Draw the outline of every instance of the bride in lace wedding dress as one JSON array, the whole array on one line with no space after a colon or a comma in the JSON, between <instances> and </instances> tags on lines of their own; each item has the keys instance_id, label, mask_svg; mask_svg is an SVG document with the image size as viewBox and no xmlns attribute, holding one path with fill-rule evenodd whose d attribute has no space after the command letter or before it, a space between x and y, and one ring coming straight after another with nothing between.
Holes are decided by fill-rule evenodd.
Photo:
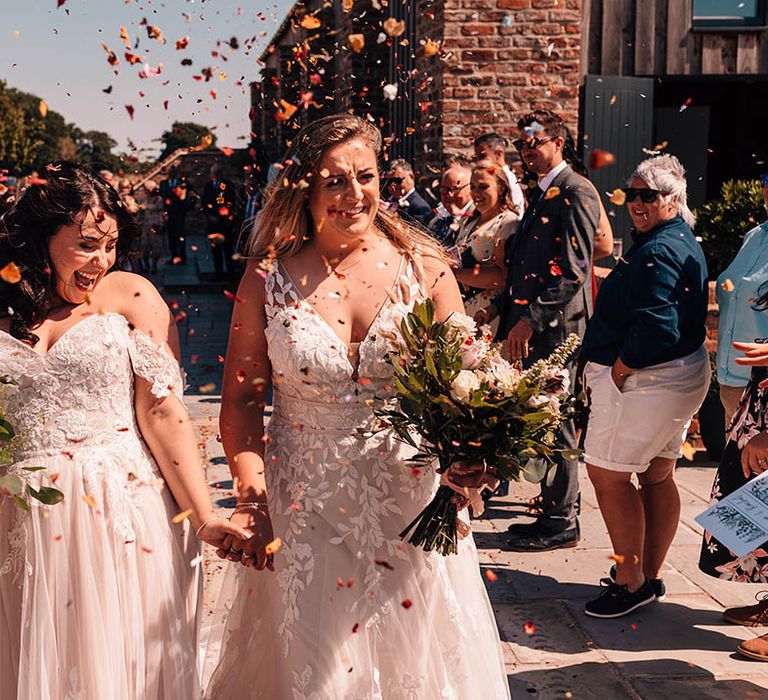
<instances>
[{"instance_id":1,"label":"bride in lace wedding dress","mask_svg":"<svg viewBox=\"0 0 768 700\"><path fill-rule=\"evenodd\" d=\"M181 402L182 374L172 351L178 343L167 306L147 280L123 271L107 274L118 254L129 250L131 223L114 190L91 171L68 162L49 165L45 180L29 186L6 218L0 238L0 267L6 270L0 289L0 355L0 375L14 383L0 386L0 411L17 430L0 463L0 474L16 474L34 485L55 482L65 501L49 507L33 499L28 512L0 492L0 699L5 700L190 700L202 694L197 671L197 605L199 593L199 551L188 524L210 543L220 547L225 534L250 535L220 518L214 518L190 423ZM184 510L190 522L172 522ZM29 467L44 467L46 472L27 472Z\"/></svg>"},{"instance_id":2,"label":"bride in lace wedding dress","mask_svg":"<svg viewBox=\"0 0 768 700\"><path fill-rule=\"evenodd\" d=\"M498 632L480 573L472 536L461 541L457 556L444 557L405 545L397 535L430 500L437 486L437 476L412 469L407 459L414 453L387 431L377 431L373 409L379 398L392 393L392 373L385 360L387 338L416 301L430 295L441 319L462 308L457 284L438 249L427 237L378 210L380 133L359 117L340 115L310 123L295 139L286 167L270 190L248 247L253 257L238 292L226 362L221 421L222 440L239 490L233 521L255 533L249 541L227 541L221 552L233 562L219 597L229 612L223 626L213 631L209 655L219 655L206 696L216 700L502 699L509 696ZM266 387L272 381L273 410L266 435L262 429Z\"/></svg>"}]
</instances>

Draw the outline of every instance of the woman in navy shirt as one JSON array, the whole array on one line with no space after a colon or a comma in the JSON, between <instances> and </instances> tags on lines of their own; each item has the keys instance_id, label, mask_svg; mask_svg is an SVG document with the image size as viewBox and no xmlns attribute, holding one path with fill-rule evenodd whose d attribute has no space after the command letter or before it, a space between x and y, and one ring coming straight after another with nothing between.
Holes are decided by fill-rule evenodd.
<instances>
[{"instance_id":1,"label":"woman in navy shirt","mask_svg":"<svg viewBox=\"0 0 768 700\"><path fill-rule=\"evenodd\" d=\"M604 594L586 604L585 613L597 617L618 617L664 596L660 570L679 524L680 500L674 478L674 468L691 419L706 395L710 377L708 355L703 345L708 298L706 261L691 229L696 220L687 206L685 170L673 155L665 155L642 161L624 189L628 211L633 223L633 245L602 284L584 340L582 353L587 361L585 375L590 397L590 415L585 438L585 462L618 560ZM631 481L632 474L637 474L638 490Z\"/></svg>"}]
</instances>

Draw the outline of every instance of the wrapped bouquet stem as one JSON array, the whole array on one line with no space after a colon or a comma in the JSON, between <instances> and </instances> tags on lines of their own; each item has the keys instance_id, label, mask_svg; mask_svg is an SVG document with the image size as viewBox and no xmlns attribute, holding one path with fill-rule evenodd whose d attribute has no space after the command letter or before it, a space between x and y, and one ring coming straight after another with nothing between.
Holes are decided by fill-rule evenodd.
<instances>
[{"instance_id":1,"label":"wrapped bouquet stem","mask_svg":"<svg viewBox=\"0 0 768 700\"><path fill-rule=\"evenodd\" d=\"M575 399L569 392L569 374L565 366L580 344L577 335L571 335L551 356L522 372L504 359L487 326L479 329L473 320L464 314L453 314L444 322L435 322L433 302L427 300L419 303L403 320L388 359L394 370L395 396L393 402L377 410L377 416L405 442L419 450L412 459L416 466L431 469L436 460L443 481L432 501L400 535L412 544L445 555L457 552L457 490L478 489L491 480L542 480L554 462L556 434L562 423L573 415ZM465 491L468 499L479 492Z\"/></svg>"}]
</instances>

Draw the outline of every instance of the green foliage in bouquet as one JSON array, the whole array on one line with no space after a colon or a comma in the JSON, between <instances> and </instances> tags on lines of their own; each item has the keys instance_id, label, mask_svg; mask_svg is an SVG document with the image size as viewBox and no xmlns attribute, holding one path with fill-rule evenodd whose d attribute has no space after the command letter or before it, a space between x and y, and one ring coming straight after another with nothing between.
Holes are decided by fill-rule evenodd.
<instances>
[{"instance_id":1,"label":"green foliage in bouquet","mask_svg":"<svg viewBox=\"0 0 768 700\"><path fill-rule=\"evenodd\" d=\"M18 473L0 474L0 495L10 495L18 507L26 511L30 510L30 499L35 499L47 505L55 505L64 500L64 495L60 490L54 487L41 485L36 489ZM11 456L11 442L16 435L13 426L0 409L0 465L9 463ZM44 467L23 467L22 471L27 473L40 472L44 471ZM0 387L14 383L6 377L0 377ZM4 467L0 466L0 472Z\"/></svg>"},{"instance_id":2,"label":"green foliage in bouquet","mask_svg":"<svg viewBox=\"0 0 768 700\"><path fill-rule=\"evenodd\" d=\"M579 453L555 448L556 433L563 420L573 416L575 400L567 391L568 373L563 367L578 347L579 339L574 334L548 358L521 372L502 358L498 347L476 330L474 322L464 315L455 314L443 322L435 323L432 300L421 301L401 322L398 348L387 357L394 368L395 402L377 410L378 417L398 435L399 439L418 449L412 460L417 466L428 467L437 459L441 473L454 463L485 464L487 471L498 479L540 481L550 474L557 453L572 457ZM452 502L453 490L443 485L433 501L402 535L415 528L410 543L447 554L456 552L456 507Z\"/></svg>"}]
</instances>

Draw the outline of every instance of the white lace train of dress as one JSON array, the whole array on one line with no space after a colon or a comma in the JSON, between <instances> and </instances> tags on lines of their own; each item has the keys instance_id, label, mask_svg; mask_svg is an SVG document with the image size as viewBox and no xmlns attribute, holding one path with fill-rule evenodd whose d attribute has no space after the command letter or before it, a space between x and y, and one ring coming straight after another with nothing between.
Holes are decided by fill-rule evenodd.
<instances>
[{"instance_id":1,"label":"white lace train of dress","mask_svg":"<svg viewBox=\"0 0 768 700\"><path fill-rule=\"evenodd\" d=\"M434 473L418 475L405 460L413 453L388 431L362 438L357 431L374 427L373 398L387 393L391 370L383 360L388 344L379 332L392 329L422 294L410 262L402 268L395 294L384 304L360 346L357 373L347 348L280 272L279 266L267 276L268 353L273 367L274 409L269 425L265 462L270 511L276 536L283 542L275 557L276 573L260 572L229 563L220 599L230 609L221 638L220 658L205 695L213 700L434 700L500 700L509 696L498 631L480 573L476 549L471 536L461 541L459 554L449 557L426 553L402 542L398 534L430 500L438 484Z\"/></svg>"},{"instance_id":2,"label":"white lace train of dress","mask_svg":"<svg viewBox=\"0 0 768 700\"><path fill-rule=\"evenodd\" d=\"M202 694L197 671L197 605L199 597L199 566L191 564L200 552L187 527L170 523L178 509L138 431L134 410L134 374L147 379L158 398L183 389L179 365L143 333L131 329L122 314L106 313L87 317L68 330L44 357L6 333L0 333L0 373L14 380L17 385L0 387L0 406L16 429L10 464L0 470L26 474L22 467L44 466L66 498L63 503L49 507L33 501L30 512L21 511L9 497L0 497L0 699L14 700L191 700Z\"/></svg>"}]
</instances>

